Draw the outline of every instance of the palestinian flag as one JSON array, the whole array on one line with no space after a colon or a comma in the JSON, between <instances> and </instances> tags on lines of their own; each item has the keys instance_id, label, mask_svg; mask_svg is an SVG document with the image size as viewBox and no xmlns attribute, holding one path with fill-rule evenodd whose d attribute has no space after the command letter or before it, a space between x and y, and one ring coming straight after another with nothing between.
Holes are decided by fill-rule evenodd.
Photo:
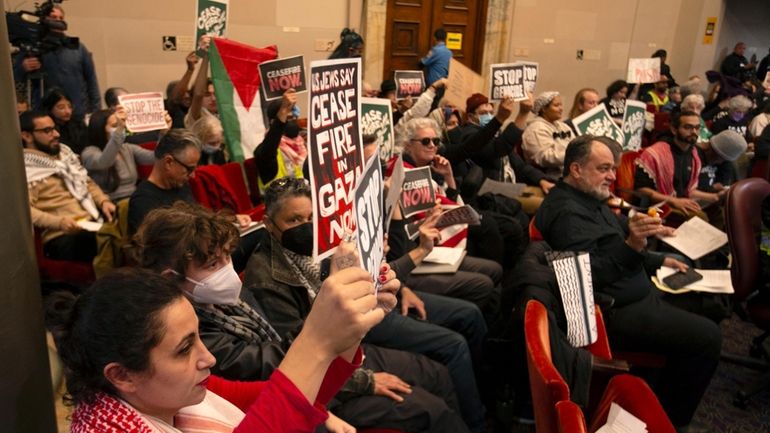
<instances>
[{"instance_id":1,"label":"palestinian flag","mask_svg":"<svg viewBox=\"0 0 770 433\"><path fill-rule=\"evenodd\" d=\"M257 48L226 39L214 38L209 50L210 65L220 119L224 130L225 141L232 161L242 161L252 156L254 149L262 142L265 132L265 128L259 95L260 81L258 66L261 62L277 58L277 46Z\"/></svg>"}]
</instances>

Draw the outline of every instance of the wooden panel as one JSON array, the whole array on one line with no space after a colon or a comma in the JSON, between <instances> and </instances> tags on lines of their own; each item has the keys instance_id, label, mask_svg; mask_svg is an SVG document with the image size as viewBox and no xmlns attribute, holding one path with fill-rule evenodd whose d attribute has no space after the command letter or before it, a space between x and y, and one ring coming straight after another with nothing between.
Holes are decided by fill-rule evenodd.
<instances>
[{"instance_id":1,"label":"wooden panel","mask_svg":"<svg viewBox=\"0 0 770 433\"><path fill-rule=\"evenodd\" d=\"M396 21L393 25L391 45L391 54L394 56L413 56L420 57L419 43L420 33L419 22Z\"/></svg>"}]
</instances>

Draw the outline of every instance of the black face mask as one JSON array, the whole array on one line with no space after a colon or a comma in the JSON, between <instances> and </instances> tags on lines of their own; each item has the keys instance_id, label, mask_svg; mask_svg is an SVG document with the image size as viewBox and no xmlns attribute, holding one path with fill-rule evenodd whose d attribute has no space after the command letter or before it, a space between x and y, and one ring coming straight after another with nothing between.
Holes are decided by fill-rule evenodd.
<instances>
[{"instance_id":1,"label":"black face mask","mask_svg":"<svg viewBox=\"0 0 770 433\"><path fill-rule=\"evenodd\" d=\"M313 252L313 222L307 222L283 231L281 237L281 245L285 248L297 254L305 256L311 256Z\"/></svg>"},{"instance_id":2,"label":"black face mask","mask_svg":"<svg viewBox=\"0 0 770 433\"><path fill-rule=\"evenodd\" d=\"M285 124L283 135L289 138L296 138L299 134L300 130L299 126L296 121L292 120L288 121L287 120L286 126Z\"/></svg>"}]
</instances>

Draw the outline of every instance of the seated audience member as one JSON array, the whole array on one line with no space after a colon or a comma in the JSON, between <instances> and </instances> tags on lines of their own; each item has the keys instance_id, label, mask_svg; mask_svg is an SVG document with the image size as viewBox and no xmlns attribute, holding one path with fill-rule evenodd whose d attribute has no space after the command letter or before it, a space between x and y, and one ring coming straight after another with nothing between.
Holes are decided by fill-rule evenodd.
<instances>
[{"instance_id":1,"label":"seated audience member","mask_svg":"<svg viewBox=\"0 0 770 433\"><path fill-rule=\"evenodd\" d=\"M551 91L542 93L534 100L532 112L538 116L525 128L522 138L522 144L525 160L542 169L549 177L556 179L561 175L564 155L567 145L573 136L572 130L565 122L561 121L563 110L562 99L558 92Z\"/></svg>"},{"instance_id":2,"label":"seated audience member","mask_svg":"<svg viewBox=\"0 0 770 433\"><path fill-rule=\"evenodd\" d=\"M201 157L198 163L199 166L214 164L217 165L225 164L228 160L224 146L224 138L222 125L220 121L213 117L202 117L199 121L194 124L191 131L198 139L201 143Z\"/></svg>"},{"instance_id":3,"label":"seated audience member","mask_svg":"<svg viewBox=\"0 0 770 433\"><path fill-rule=\"evenodd\" d=\"M500 133L501 126L510 117L513 106L513 99L506 99L500 103L496 115L482 127L479 120L491 106L484 95L475 94L467 99L468 117L469 121L456 132L449 134L455 138L447 144L443 155L453 164L453 170L464 178L473 164L480 167L485 178L501 182L515 183L520 182L530 185L525 190L528 196L519 198L525 213L532 215L553 184L542 171L526 163L514 149L521 141L522 133L526 126L526 121L532 108L532 99L521 101L517 117Z\"/></svg>"},{"instance_id":4,"label":"seated audience member","mask_svg":"<svg viewBox=\"0 0 770 433\"><path fill-rule=\"evenodd\" d=\"M185 59L186 65L186 70L181 79L169 82L166 89L166 99L165 103L166 109L172 117L174 128L184 128L184 119L188 112L192 101L192 95L190 89L190 83L196 64L201 60L195 52L190 52Z\"/></svg>"},{"instance_id":5,"label":"seated audience member","mask_svg":"<svg viewBox=\"0 0 770 433\"><path fill-rule=\"evenodd\" d=\"M192 97L190 107L184 118L184 128L190 128L202 117L212 117L218 119L218 109L214 86L211 80L208 76L209 63L208 50L211 40L210 36L202 36L199 42L200 50L203 54L202 60L192 90ZM190 64L188 59L188 68L189 70Z\"/></svg>"},{"instance_id":6,"label":"seated audience member","mask_svg":"<svg viewBox=\"0 0 770 433\"><path fill-rule=\"evenodd\" d=\"M668 90L669 88L668 77L661 75L660 80L654 86L654 88L645 93L640 94L640 100L646 103L654 108L654 112L660 112L662 108L669 103L669 97Z\"/></svg>"},{"instance_id":7,"label":"seated audience member","mask_svg":"<svg viewBox=\"0 0 770 433\"><path fill-rule=\"evenodd\" d=\"M328 262L315 263L312 258L313 239L312 230L312 206L310 188L305 180L286 177L273 182L265 192L265 225L271 236L254 253L248 263L245 275L243 299L263 309L266 317L279 335L291 338L309 325L305 319L328 271ZM458 414L459 410L452 386L452 381L445 367L422 356L373 346L367 346L364 367L370 371L362 371L357 378L359 383L354 393L355 400L347 400L351 395L341 396L340 401L346 403L331 408L340 417L360 427L387 427L410 431L468 431Z\"/></svg>"},{"instance_id":8,"label":"seated audience member","mask_svg":"<svg viewBox=\"0 0 770 433\"><path fill-rule=\"evenodd\" d=\"M712 133L717 134L728 129L736 132L748 138L748 128L751 118L749 114L753 106L752 101L747 97L740 94L729 99L727 103L727 109L714 117L714 121L711 128Z\"/></svg>"},{"instance_id":9,"label":"seated audience member","mask_svg":"<svg viewBox=\"0 0 770 433\"><path fill-rule=\"evenodd\" d=\"M307 320L308 326L294 341L278 367L265 382L239 382L226 380L210 374L216 360L201 341L195 311L179 286L163 276L141 269L120 270L101 279L76 300L71 294L60 295L49 304L48 318L65 372L68 402L75 405L71 427L72 431L88 433L119 432L225 431L232 432L313 432L324 421L331 431L349 431L352 427L329 415L324 407L363 359L359 341L366 331L383 318L383 308L378 308L369 275L361 269L350 268L328 277Z\"/></svg>"},{"instance_id":10,"label":"seated audience member","mask_svg":"<svg viewBox=\"0 0 770 433\"><path fill-rule=\"evenodd\" d=\"M621 122L625 114L626 99L628 95L629 86L627 82L623 80L616 80L609 85L606 90L607 96L599 102L604 104L611 117L617 122L619 119Z\"/></svg>"},{"instance_id":11,"label":"seated audience member","mask_svg":"<svg viewBox=\"0 0 770 433\"><path fill-rule=\"evenodd\" d=\"M380 91L379 98L389 99L391 103L393 122L394 125L398 124L404 112L411 108L414 102L411 95L401 100L397 100L397 89L395 81L392 79L383 80L380 86Z\"/></svg>"},{"instance_id":12,"label":"seated audience member","mask_svg":"<svg viewBox=\"0 0 770 433\"><path fill-rule=\"evenodd\" d=\"M669 101L663 106L660 109L661 112L669 112L679 111L682 100L682 93L680 87L673 87L669 89Z\"/></svg>"},{"instance_id":13,"label":"seated audience member","mask_svg":"<svg viewBox=\"0 0 770 433\"><path fill-rule=\"evenodd\" d=\"M300 134L300 128L293 114L293 110L297 100L297 95L292 88L283 93L282 99L273 101L268 106L267 113L270 124L269 128L262 142L254 151L254 157L257 165L260 193L264 193L265 188L274 180L288 176L298 178L303 178L303 166L307 158L307 148L304 140Z\"/></svg>"},{"instance_id":14,"label":"seated audience member","mask_svg":"<svg viewBox=\"0 0 770 433\"><path fill-rule=\"evenodd\" d=\"M394 130L394 138L393 142L395 147L388 155L381 152L380 156L384 161L388 161L392 156L403 152L403 142L402 137L406 132L406 126L409 121L416 118L423 118L428 116L431 112L431 108L436 99L445 87L448 80L445 78L441 78L429 86L409 108L403 111L399 121L395 123Z\"/></svg>"},{"instance_id":15,"label":"seated audience member","mask_svg":"<svg viewBox=\"0 0 770 433\"><path fill-rule=\"evenodd\" d=\"M115 202L130 197L136 189L136 185L138 177L137 165L149 165L155 163L155 157L153 152L136 145L125 142L126 134L125 122L126 118L126 110L118 104L115 109L101 110L92 114L88 125L89 145L81 153L83 165L97 184L109 195L111 200ZM170 117L166 115L167 124L170 128Z\"/></svg>"},{"instance_id":16,"label":"seated audience member","mask_svg":"<svg viewBox=\"0 0 770 433\"><path fill-rule=\"evenodd\" d=\"M614 303L604 316L612 349L650 352L665 355L666 361L654 389L673 424L680 429L689 424L718 364L721 344L720 328L708 319L677 308L662 300L645 269L657 269L661 264L682 269L684 264L672 258L649 254L646 249L648 236L669 235L674 231L661 225L661 219L640 213L630 219L615 215L606 204L619 160L620 145L602 137L582 136L572 141L566 151L564 177L551 191L536 214L535 224L548 244L556 251L584 251L590 253L591 273L594 289L614 298ZM697 126L697 119L693 118L691 123Z\"/></svg>"},{"instance_id":17,"label":"seated audience member","mask_svg":"<svg viewBox=\"0 0 770 433\"><path fill-rule=\"evenodd\" d=\"M634 188L648 197L651 203L666 201L669 206L689 216L701 213L701 207L696 200L711 202L719 201L718 195L698 190L698 181L702 165L695 146L699 136L700 120L697 113L686 111L672 117L671 128L672 138L667 141L660 141L644 149L636 161L637 168L635 173Z\"/></svg>"},{"instance_id":18,"label":"seated audience member","mask_svg":"<svg viewBox=\"0 0 770 433\"><path fill-rule=\"evenodd\" d=\"M493 218L482 218L481 225L469 227L466 232L464 225L447 227L441 231L440 245L450 247L461 247L467 244L468 254L463 260L457 273L453 275L411 275L406 283L413 289L466 300L474 303L482 310L488 322L492 322L498 313L499 299L499 291L497 287L502 277L502 269L499 262L505 253L501 235ZM442 205L454 206L459 198L450 162L436 153L438 137L437 127L433 119L415 119L407 124L403 158L405 168L430 166L434 176L434 188L438 199ZM388 171L391 172L397 159L395 157L389 162ZM400 250L405 252L412 248L408 248ZM391 233L397 228L391 227ZM513 245L518 248L523 246Z\"/></svg>"},{"instance_id":19,"label":"seated audience member","mask_svg":"<svg viewBox=\"0 0 770 433\"><path fill-rule=\"evenodd\" d=\"M24 145L24 158L31 215L33 225L42 231L43 250L46 256L56 259L83 261L92 261L97 251L94 232L84 230L77 223L82 220L101 221L103 216L108 221L112 220L116 208L109 198L88 176L86 171L81 165L76 154L67 146L59 142L59 134L52 119L42 111L27 111L20 116L21 137Z\"/></svg>"},{"instance_id":20,"label":"seated audience member","mask_svg":"<svg viewBox=\"0 0 770 433\"><path fill-rule=\"evenodd\" d=\"M598 105L600 97L597 91L592 88L583 88L577 92L571 109L569 114L569 118L565 121L572 129L576 137L578 133L572 121L572 119L594 108Z\"/></svg>"},{"instance_id":21,"label":"seated audience member","mask_svg":"<svg viewBox=\"0 0 770 433\"><path fill-rule=\"evenodd\" d=\"M57 129L60 135L60 141L66 145L74 152L79 155L83 149L87 146L87 127L82 119L74 117L73 112L73 106L70 98L60 89L54 88L49 91L41 102L41 106L54 121Z\"/></svg>"},{"instance_id":22,"label":"seated audience member","mask_svg":"<svg viewBox=\"0 0 770 433\"><path fill-rule=\"evenodd\" d=\"M131 234L135 233L147 214L153 209L170 206L178 201L193 203L194 199L188 183L196 168L201 154L200 141L191 133L182 129L172 129L162 137L154 151L155 162L149 178L140 182L130 199L128 213L128 230ZM241 237L232 255L233 262L237 271L242 271L259 239L257 232L253 232ZM240 228L247 227L251 222L251 218L247 215L235 214L234 218Z\"/></svg>"},{"instance_id":23,"label":"seated audience member","mask_svg":"<svg viewBox=\"0 0 770 433\"><path fill-rule=\"evenodd\" d=\"M699 115L700 127L698 141L699 143L706 142L710 139L713 134L708 128L703 119L700 115L705 107L705 100L701 94L690 94L685 96L680 105L680 112L684 112L688 111L693 112Z\"/></svg>"},{"instance_id":24,"label":"seated audience member","mask_svg":"<svg viewBox=\"0 0 770 433\"><path fill-rule=\"evenodd\" d=\"M733 163L746 151L747 143L743 136L731 130L726 130L711 137L709 141L700 143L696 146L702 166L699 177L698 189L705 192L712 192L721 195L727 192L727 188L736 181L737 177Z\"/></svg>"},{"instance_id":25,"label":"seated audience member","mask_svg":"<svg viewBox=\"0 0 770 433\"><path fill-rule=\"evenodd\" d=\"M360 35L351 29L345 27L340 34L340 42L329 57L329 59L358 58L362 57L364 49L364 40Z\"/></svg>"},{"instance_id":26,"label":"seated audience member","mask_svg":"<svg viewBox=\"0 0 770 433\"><path fill-rule=\"evenodd\" d=\"M115 110L120 103L119 97L129 93L126 89L119 87L111 87L106 90L104 96L104 101L107 108L111 110Z\"/></svg>"}]
</instances>

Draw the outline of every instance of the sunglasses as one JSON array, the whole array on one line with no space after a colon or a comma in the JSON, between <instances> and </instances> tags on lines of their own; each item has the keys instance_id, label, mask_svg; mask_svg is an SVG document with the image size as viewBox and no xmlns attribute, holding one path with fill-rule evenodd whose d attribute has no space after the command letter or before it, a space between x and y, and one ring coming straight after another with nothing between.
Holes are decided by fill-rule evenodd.
<instances>
[{"instance_id":1,"label":"sunglasses","mask_svg":"<svg viewBox=\"0 0 770 433\"><path fill-rule=\"evenodd\" d=\"M441 139L438 137L428 138L430 137L424 137L426 138L418 139L411 139L411 141L418 142L425 146L429 146L432 142L437 148L441 143Z\"/></svg>"}]
</instances>

